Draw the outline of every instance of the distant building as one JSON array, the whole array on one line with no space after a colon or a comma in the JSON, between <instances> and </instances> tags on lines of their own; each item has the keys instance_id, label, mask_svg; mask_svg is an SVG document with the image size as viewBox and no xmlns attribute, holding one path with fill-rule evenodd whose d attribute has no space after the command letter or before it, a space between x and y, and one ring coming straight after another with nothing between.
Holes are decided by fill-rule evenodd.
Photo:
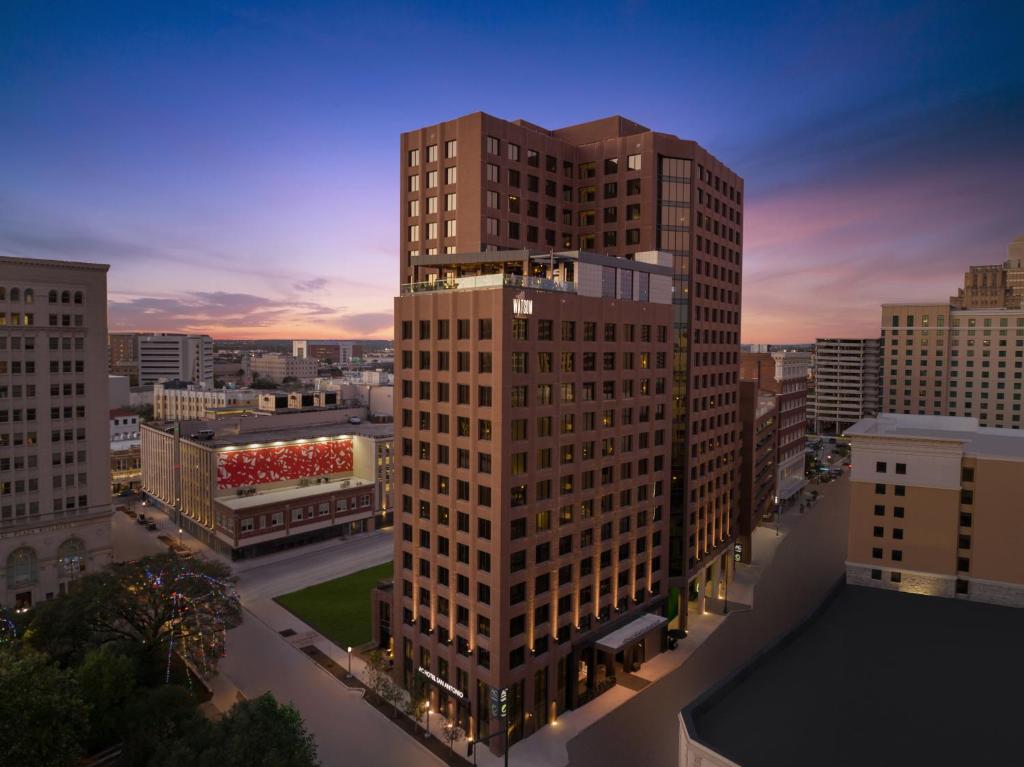
<instances>
[{"instance_id":1,"label":"distant building","mask_svg":"<svg viewBox=\"0 0 1024 767\"><path fill-rule=\"evenodd\" d=\"M0 434L0 604L21 609L63 593L82 573L99 570L111 561L109 424L107 354L107 265L62 261L0 257Z\"/></svg>"},{"instance_id":2,"label":"distant building","mask_svg":"<svg viewBox=\"0 0 1024 767\"><path fill-rule=\"evenodd\" d=\"M120 375L108 375L108 383L109 403L112 408L129 407L131 403L130 399L131 389L128 376Z\"/></svg>"},{"instance_id":3,"label":"distant building","mask_svg":"<svg viewBox=\"0 0 1024 767\"><path fill-rule=\"evenodd\" d=\"M902 591L1024 607L1024 527L1021 523L1020 479L1024 470L1024 432L980 427L974 418L887 414L864 420L847 429L852 451L847 583L888 588Z\"/></svg>"},{"instance_id":4,"label":"distant building","mask_svg":"<svg viewBox=\"0 0 1024 767\"><path fill-rule=\"evenodd\" d=\"M139 333L131 332L108 333L108 356L109 374L117 376L124 376L128 378L130 386L140 385L140 376Z\"/></svg>"},{"instance_id":5,"label":"distant building","mask_svg":"<svg viewBox=\"0 0 1024 767\"><path fill-rule=\"evenodd\" d=\"M982 427L1021 428L1024 371L1024 240L1022 236L1009 245L1007 261L1001 266L972 267L965 275L965 285L947 302L882 305L882 411L907 414L976 417Z\"/></svg>"},{"instance_id":6,"label":"distant building","mask_svg":"<svg viewBox=\"0 0 1024 767\"><path fill-rule=\"evenodd\" d=\"M319 371L320 363L315 359L276 353L266 353L259 356L252 357L250 361L250 368L253 376L269 380L276 383L283 383L286 378L292 378L302 381L310 381L316 377Z\"/></svg>"},{"instance_id":7,"label":"distant building","mask_svg":"<svg viewBox=\"0 0 1024 767\"><path fill-rule=\"evenodd\" d=\"M876 415L879 411L881 399L881 339L822 338L816 341L812 367L813 391L808 392L808 423L815 434L841 434L849 426L863 418Z\"/></svg>"},{"instance_id":8,"label":"distant building","mask_svg":"<svg viewBox=\"0 0 1024 767\"><path fill-rule=\"evenodd\" d=\"M213 421L162 422L142 425L143 489L153 503L169 512L178 524L213 548L233 558L247 558L307 543L368 532L391 524L392 436L391 425L349 424L338 410L262 417L243 417Z\"/></svg>"},{"instance_id":9,"label":"distant building","mask_svg":"<svg viewBox=\"0 0 1024 767\"><path fill-rule=\"evenodd\" d=\"M357 342L347 341L328 341L294 340L292 344L292 355L296 357L315 359L323 366L342 365L363 357L366 351L364 345Z\"/></svg>"},{"instance_id":10,"label":"distant building","mask_svg":"<svg viewBox=\"0 0 1024 767\"><path fill-rule=\"evenodd\" d=\"M114 408L110 412L111 493L117 493L123 490L134 490L139 487L141 479L140 426L138 415L133 411L122 408Z\"/></svg>"},{"instance_id":11,"label":"distant building","mask_svg":"<svg viewBox=\"0 0 1024 767\"><path fill-rule=\"evenodd\" d=\"M153 388L153 418L159 420L185 420L206 418L208 411L218 408L256 406L261 392L252 389L214 388L176 381L169 381L155 384Z\"/></svg>"},{"instance_id":12,"label":"distant building","mask_svg":"<svg viewBox=\"0 0 1024 767\"><path fill-rule=\"evenodd\" d=\"M213 387L213 342L211 337L206 335L191 335L171 333L140 334L139 340L140 384L149 385L164 381L182 381Z\"/></svg>"},{"instance_id":13,"label":"distant building","mask_svg":"<svg viewBox=\"0 0 1024 767\"><path fill-rule=\"evenodd\" d=\"M761 521L773 513L777 494L775 457L776 453L776 431L778 415L776 397L772 392L759 390L757 380L740 380L741 455L740 470L740 510L737 533L736 552L740 561L750 563L752 554L752 534Z\"/></svg>"},{"instance_id":14,"label":"distant building","mask_svg":"<svg viewBox=\"0 0 1024 767\"><path fill-rule=\"evenodd\" d=\"M776 444L776 481L778 502L784 504L794 498L805 485L806 411L807 385L811 356L807 351L779 351L767 352L741 352L741 380L757 381L759 389L772 393L776 398L777 407Z\"/></svg>"}]
</instances>

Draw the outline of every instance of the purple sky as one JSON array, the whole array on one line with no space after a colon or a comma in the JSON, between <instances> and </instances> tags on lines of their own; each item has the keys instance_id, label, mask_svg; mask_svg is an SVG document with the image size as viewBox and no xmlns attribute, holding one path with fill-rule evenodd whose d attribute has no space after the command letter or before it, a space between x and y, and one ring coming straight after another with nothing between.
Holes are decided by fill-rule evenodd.
<instances>
[{"instance_id":1,"label":"purple sky","mask_svg":"<svg viewBox=\"0 0 1024 767\"><path fill-rule=\"evenodd\" d=\"M201 329L222 337L390 337L392 297L398 283L398 133L476 110L554 127L618 113L658 130L697 140L746 178L744 342L808 341L819 335L876 335L882 301L946 298L969 264L1001 262L1010 239L1024 232L1024 9L1021 3L730 4L725 11L673 3L514 4L491 8L476 3L356 5L272 3L5 3L0 20L0 253L110 262L111 329Z\"/></svg>"}]
</instances>

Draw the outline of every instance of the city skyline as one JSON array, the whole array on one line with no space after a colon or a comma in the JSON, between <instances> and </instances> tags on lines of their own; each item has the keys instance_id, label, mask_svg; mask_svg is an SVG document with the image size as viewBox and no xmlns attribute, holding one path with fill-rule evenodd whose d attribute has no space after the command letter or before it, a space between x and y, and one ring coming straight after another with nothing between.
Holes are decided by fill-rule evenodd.
<instances>
[{"instance_id":1,"label":"city skyline","mask_svg":"<svg viewBox=\"0 0 1024 767\"><path fill-rule=\"evenodd\" d=\"M324 8L300 14L268 3L255 8L142 9L103 5L5 11L2 99L9 108L0 129L5 175L0 187L0 254L110 262L110 330L207 332L219 338L390 337L399 254L395 151L401 131L475 110L554 128L614 114L697 141L744 177L746 188L743 342L806 342L817 336L876 335L880 303L897 300L944 301L970 264L1002 262L1008 242L1020 233L1020 175L1024 167L1024 55L1012 39L1022 12L999 4L958 8L913 4L839 9L738 7L720 14L640 2L623 8L587 5L534 13L526 6L467 14L457 6L418 14L361 8L358 20ZM642 55L589 55L581 72L568 41L645 41ZM572 62L574 75L553 79L548 72L561 60ZM439 40L427 66L410 55L428 53L425 40ZM687 30L685 47L668 36L672 30Z\"/></svg>"}]
</instances>

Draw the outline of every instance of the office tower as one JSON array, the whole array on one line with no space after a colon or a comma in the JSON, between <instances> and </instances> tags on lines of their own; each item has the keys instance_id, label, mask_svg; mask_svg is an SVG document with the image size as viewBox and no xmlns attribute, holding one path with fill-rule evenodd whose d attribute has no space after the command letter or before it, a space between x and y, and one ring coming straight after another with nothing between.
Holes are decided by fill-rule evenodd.
<instances>
[{"instance_id":1,"label":"office tower","mask_svg":"<svg viewBox=\"0 0 1024 767\"><path fill-rule=\"evenodd\" d=\"M972 267L965 275L965 286L946 303L883 304L882 309L883 412L976 417L982 427L1021 428L1021 398L1024 379L1024 311L1021 301L1024 279L1021 268L1024 238L1019 238L1009 245L1009 257L1003 266Z\"/></svg>"},{"instance_id":2,"label":"office tower","mask_svg":"<svg viewBox=\"0 0 1024 767\"><path fill-rule=\"evenodd\" d=\"M491 690L507 690L511 704L510 735L513 743L606 689L620 676L665 648L667 642L668 524L671 472L672 254L637 253L634 261L580 251L535 254L522 250L418 257L395 305L395 459L396 463L395 578L389 613L386 593L378 596L378 615L393 617L378 629L378 641L393 647L397 672L408 689L421 682L431 690L433 704L478 739L502 731L488 709Z\"/></svg>"},{"instance_id":3,"label":"office tower","mask_svg":"<svg viewBox=\"0 0 1024 767\"><path fill-rule=\"evenodd\" d=\"M162 381L172 381L177 380L213 386L213 342L210 336L173 333L154 333L139 335L140 384L149 385Z\"/></svg>"},{"instance_id":4,"label":"office tower","mask_svg":"<svg viewBox=\"0 0 1024 767\"><path fill-rule=\"evenodd\" d=\"M83 573L97 570L110 562L110 464L106 309L106 265L0 257L0 565L4 586L0 604L21 609L65 591Z\"/></svg>"},{"instance_id":5,"label":"office tower","mask_svg":"<svg viewBox=\"0 0 1024 767\"><path fill-rule=\"evenodd\" d=\"M674 291L673 346L673 470L670 569L676 584L697 604L695 594L704 580L718 578L731 558L732 531L738 503L739 418L738 413L739 338L742 258L743 180L697 143L654 131L618 115L552 131L521 120L509 122L479 112L403 134L400 152L400 229L402 282L414 282L417 263L447 255L498 250L558 251L576 249L630 259L640 252L661 251L673 254Z\"/></svg>"},{"instance_id":6,"label":"office tower","mask_svg":"<svg viewBox=\"0 0 1024 767\"><path fill-rule=\"evenodd\" d=\"M318 374L320 367L320 361L314 357L299 357L277 353L264 353L250 359L250 369L254 377L266 379L280 384L287 379L295 379L305 382L312 381Z\"/></svg>"},{"instance_id":7,"label":"office tower","mask_svg":"<svg viewBox=\"0 0 1024 767\"><path fill-rule=\"evenodd\" d=\"M967 599L1019 607L1024 606L1024 566L1020 557L1021 530L1019 502L1015 503L1024 466L1024 432L980 427L976 418L887 414L861 421L847 430L852 449L851 491L847 582L915 593Z\"/></svg>"},{"instance_id":8,"label":"office tower","mask_svg":"<svg viewBox=\"0 0 1024 767\"><path fill-rule=\"evenodd\" d=\"M812 368L814 391L808 398L808 422L813 433L839 435L849 426L865 417L876 415L879 411L881 398L881 339L819 338L815 344Z\"/></svg>"}]
</instances>

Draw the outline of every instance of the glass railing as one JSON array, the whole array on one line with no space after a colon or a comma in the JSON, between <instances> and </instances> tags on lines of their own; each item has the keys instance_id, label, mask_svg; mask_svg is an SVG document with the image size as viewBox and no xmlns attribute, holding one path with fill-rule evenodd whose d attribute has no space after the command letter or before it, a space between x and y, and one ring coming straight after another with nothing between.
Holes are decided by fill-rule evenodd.
<instances>
[{"instance_id":1,"label":"glass railing","mask_svg":"<svg viewBox=\"0 0 1024 767\"><path fill-rule=\"evenodd\" d=\"M425 282L406 283L401 286L402 295L416 293L455 290L466 290L509 287L514 287L561 292L576 292L575 284L545 278L512 274L478 275L441 278Z\"/></svg>"}]
</instances>

